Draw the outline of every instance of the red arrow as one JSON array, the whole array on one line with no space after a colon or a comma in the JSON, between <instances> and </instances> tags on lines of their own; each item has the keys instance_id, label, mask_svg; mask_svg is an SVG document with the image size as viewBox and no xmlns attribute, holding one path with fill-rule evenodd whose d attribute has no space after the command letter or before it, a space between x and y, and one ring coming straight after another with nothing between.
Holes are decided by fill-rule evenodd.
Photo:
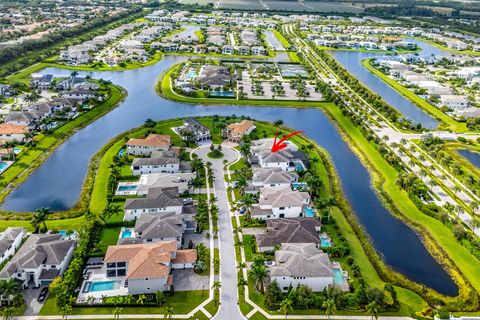
<instances>
[{"instance_id":1,"label":"red arrow","mask_svg":"<svg viewBox=\"0 0 480 320\"><path fill-rule=\"evenodd\" d=\"M278 141L277 142L278 131L278 129L275 136L274 142L271 149L272 152L276 152L281 150L287 147L288 145L285 143L284 142L288 139L305 131L297 131L290 134Z\"/></svg>"}]
</instances>

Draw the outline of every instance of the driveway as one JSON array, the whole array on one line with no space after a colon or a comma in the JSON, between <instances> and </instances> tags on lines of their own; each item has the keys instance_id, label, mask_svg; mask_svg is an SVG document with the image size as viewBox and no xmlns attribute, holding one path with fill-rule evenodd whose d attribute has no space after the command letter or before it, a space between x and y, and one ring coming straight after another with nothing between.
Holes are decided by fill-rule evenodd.
<instances>
[{"instance_id":1,"label":"driveway","mask_svg":"<svg viewBox=\"0 0 480 320\"><path fill-rule=\"evenodd\" d=\"M224 157L217 159L208 158L207 154L210 150L208 146L198 148L195 152L204 162L211 162L213 171L215 178L214 186L219 212L219 248L221 265L220 276L221 287L220 306L219 310L213 319L224 320L240 320L245 318L241 313L238 304L237 273L233 231L227 195L226 184L224 179L223 166L223 160L234 161L238 155L236 151L226 144L222 144L222 150Z\"/></svg>"},{"instance_id":2,"label":"driveway","mask_svg":"<svg viewBox=\"0 0 480 320\"><path fill-rule=\"evenodd\" d=\"M207 296L208 295L209 285L209 275L203 276L199 275L194 272L193 269L177 269L173 271L173 275L174 291L186 291L201 290L205 290Z\"/></svg>"},{"instance_id":3,"label":"driveway","mask_svg":"<svg viewBox=\"0 0 480 320\"><path fill-rule=\"evenodd\" d=\"M24 297L27 308L24 314L25 315L38 315L38 314L43 306L43 303L39 303L37 300L38 295L39 296L40 292L43 287L39 287L41 288L35 289L31 288L23 290Z\"/></svg>"}]
</instances>

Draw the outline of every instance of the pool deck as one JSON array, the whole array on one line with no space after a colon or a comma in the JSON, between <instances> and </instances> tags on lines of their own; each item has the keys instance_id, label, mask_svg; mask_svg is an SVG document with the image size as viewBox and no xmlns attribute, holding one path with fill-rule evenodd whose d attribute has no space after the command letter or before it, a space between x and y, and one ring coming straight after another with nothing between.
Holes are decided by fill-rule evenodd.
<instances>
[{"instance_id":1,"label":"pool deck","mask_svg":"<svg viewBox=\"0 0 480 320\"><path fill-rule=\"evenodd\" d=\"M77 303L86 303L89 297L93 297L95 299L93 303L102 303L102 297L105 296L109 297L116 296L125 296L129 294L128 289L124 285L125 281L125 277L108 277L103 271L103 269L88 269L87 276L88 274L88 278L83 281L77 300ZM120 287L118 289L112 290L97 291L83 292L86 282L97 282L100 281L121 281Z\"/></svg>"}]
</instances>

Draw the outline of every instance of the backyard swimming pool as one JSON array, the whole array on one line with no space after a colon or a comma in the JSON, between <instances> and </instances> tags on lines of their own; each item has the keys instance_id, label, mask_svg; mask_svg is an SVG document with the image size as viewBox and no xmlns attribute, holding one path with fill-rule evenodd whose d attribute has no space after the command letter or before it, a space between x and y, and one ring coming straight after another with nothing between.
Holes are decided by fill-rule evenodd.
<instances>
[{"instance_id":1,"label":"backyard swimming pool","mask_svg":"<svg viewBox=\"0 0 480 320\"><path fill-rule=\"evenodd\" d=\"M320 239L320 246L323 247L331 247L332 245L331 241L328 236L321 236Z\"/></svg>"},{"instance_id":2,"label":"backyard swimming pool","mask_svg":"<svg viewBox=\"0 0 480 320\"><path fill-rule=\"evenodd\" d=\"M7 169L13 162L7 161L9 162L1 161L0 164L0 173Z\"/></svg>"},{"instance_id":3,"label":"backyard swimming pool","mask_svg":"<svg viewBox=\"0 0 480 320\"><path fill-rule=\"evenodd\" d=\"M314 217L316 216L314 211L313 209L309 207L305 207L304 210L306 218L307 217Z\"/></svg>"},{"instance_id":4,"label":"backyard swimming pool","mask_svg":"<svg viewBox=\"0 0 480 320\"><path fill-rule=\"evenodd\" d=\"M295 183L291 183L293 189L295 190L304 191L308 190L308 187L306 183L304 182L293 182Z\"/></svg>"},{"instance_id":5,"label":"backyard swimming pool","mask_svg":"<svg viewBox=\"0 0 480 320\"><path fill-rule=\"evenodd\" d=\"M344 285L346 281L345 280L342 270L338 268L334 268L333 270L334 274L334 284L339 285Z\"/></svg>"},{"instance_id":6,"label":"backyard swimming pool","mask_svg":"<svg viewBox=\"0 0 480 320\"><path fill-rule=\"evenodd\" d=\"M132 230L128 229L124 229L121 234L121 238L131 238L132 236Z\"/></svg>"},{"instance_id":7,"label":"backyard swimming pool","mask_svg":"<svg viewBox=\"0 0 480 320\"><path fill-rule=\"evenodd\" d=\"M221 92L209 92L209 96L214 97L224 97L231 98L235 97L235 93L230 91L223 91Z\"/></svg>"},{"instance_id":8,"label":"backyard swimming pool","mask_svg":"<svg viewBox=\"0 0 480 320\"><path fill-rule=\"evenodd\" d=\"M111 281L105 281L87 282L85 283L83 291L84 293L88 292L105 291L115 290L119 289L121 285L121 281L119 280L113 280Z\"/></svg>"},{"instance_id":9,"label":"backyard swimming pool","mask_svg":"<svg viewBox=\"0 0 480 320\"><path fill-rule=\"evenodd\" d=\"M118 191L133 191L137 190L138 186L136 185L121 185L118 187Z\"/></svg>"}]
</instances>

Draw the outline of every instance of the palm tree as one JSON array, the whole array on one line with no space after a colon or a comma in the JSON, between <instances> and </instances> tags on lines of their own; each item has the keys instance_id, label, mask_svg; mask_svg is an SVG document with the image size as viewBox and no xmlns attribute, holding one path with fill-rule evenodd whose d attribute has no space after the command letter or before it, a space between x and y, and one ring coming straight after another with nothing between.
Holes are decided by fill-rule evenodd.
<instances>
[{"instance_id":1,"label":"palm tree","mask_svg":"<svg viewBox=\"0 0 480 320\"><path fill-rule=\"evenodd\" d=\"M156 302L157 306L159 307L164 303L165 297L164 293L161 291L157 291L155 292Z\"/></svg>"},{"instance_id":2,"label":"palm tree","mask_svg":"<svg viewBox=\"0 0 480 320\"><path fill-rule=\"evenodd\" d=\"M273 123L275 127L279 127L283 125L284 123L284 121L280 119L276 120L273 122Z\"/></svg>"},{"instance_id":3,"label":"palm tree","mask_svg":"<svg viewBox=\"0 0 480 320\"><path fill-rule=\"evenodd\" d=\"M42 207L37 209L35 214L32 218L31 222L32 228L33 226L37 234L40 230L40 226L42 226L43 230L47 230L46 222L48 215L52 213L50 209L46 207Z\"/></svg>"},{"instance_id":4,"label":"palm tree","mask_svg":"<svg viewBox=\"0 0 480 320\"><path fill-rule=\"evenodd\" d=\"M67 319L69 314L71 313L73 309L71 305L67 304L60 308L61 310L62 315L62 319Z\"/></svg>"},{"instance_id":5,"label":"palm tree","mask_svg":"<svg viewBox=\"0 0 480 320\"><path fill-rule=\"evenodd\" d=\"M470 205L471 210L475 213L476 213L479 208L479 203L476 201L472 201Z\"/></svg>"},{"instance_id":6,"label":"palm tree","mask_svg":"<svg viewBox=\"0 0 480 320\"><path fill-rule=\"evenodd\" d=\"M221 287L221 285L220 281L216 280L213 283L212 288L215 292L215 295L219 295L219 291ZM219 300L215 299L216 303L218 303L218 301Z\"/></svg>"},{"instance_id":7,"label":"palm tree","mask_svg":"<svg viewBox=\"0 0 480 320\"><path fill-rule=\"evenodd\" d=\"M114 310L114 319L120 319L120 314L123 312L123 308L117 307Z\"/></svg>"},{"instance_id":8,"label":"palm tree","mask_svg":"<svg viewBox=\"0 0 480 320\"><path fill-rule=\"evenodd\" d=\"M19 292L20 288L20 286L18 282L13 279L9 279L9 280L3 282L2 285L2 295L7 298L8 307L9 306L10 306L13 300L12 298Z\"/></svg>"},{"instance_id":9,"label":"palm tree","mask_svg":"<svg viewBox=\"0 0 480 320\"><path fill-rule=\"evenodd\" d=\"M16 141L5 141L3 144L3 146L7 151L8 154L12 156L12 160L14 161L16 160L16 156L14 151L14 147L18 144L17 143Z\"/></svg>"},{"instance_id":10,"label":"palm tree","mask_svg":"<svg viewBox=\"0 0 480 320\"><path fill-rule=\"evenodd\" d=\"M14 307L5 307L1 309L1 312L3 319L8 320L13 320L16 310Z\"/></svg>"},{"instance_id":11,"label":"palm tree","mask_svg":"<svg viewBox=\"0 0 480 320\"><path fill-rule=\"evenodd\" d=\"M173 307L167 306L165 309L164 319L172 319L173 315L174 315L174 311Z\"/></svg>"},{"instance_id":12,"label":"palm tree","mask_svg":"<svg viewBox=\"0 0 480 320\"><path fill-rule=\"evenodd\" d=\"M156 122L150 118L149 117L146 121L145 119L144 126L147 128L154 128L156 124Z\"/></svg>"},{"instance_id":13,"label":"palm tree","mask_svg":"<svg viewBox=\"0 0 480 320\"><path fill-rule=\"evenodd\" d=\"M374 318L376 319L378 318L379 308L379 307L376 301L371 301L366 307L366 311L367 315L371 315L372 319L373 320Z\"/></svg>"},{"instance_id":14,"label":"palm tree","mask_svg":"<svg viewBox=\"0 0 480 320\"><path fill-rule=\"evenodd\" d=\"M280 307L279 311L284 315L285 315L285 319L287 319L289 311L293 311L293 303L291 299L287 297L288 298L286 298L280 302Z\"/></svg>"},{"instance_id":15,"label":"palm tree","mask_svg":"<svg viewBox=\"0 0 480 320\"><path fill-rule=\"evenodd\" d=\"M329 299L325 301L324 301L322 306L325 310L325 314L327 315L327 319L330 319L330 315L334 314L336 311L336 305L334 300L333 299Z\"/></svg>"},{"instance_id":16,"label":"palm tree","mask_svg":"<svg viewBox=\"0 0 480 320\"><path fill-rule=\"evenodd\" d=\"M258 291L262 293L264 293L264 282L267 277L268 276L267 271L264 265L256 265L252 266L251 274L252 278L255 282L255 286Z\"/></svg>"},{"instance_id":17,"label":"palm tree","mask_svg":"<svg viewBox=\"0 0 480 320\"><path fill-rule=\"evenodd\" d=\"M143 305L145 303L146 297L144 294L140 294L137 299L137 303Z\"/></svg>"}]
</instances>

